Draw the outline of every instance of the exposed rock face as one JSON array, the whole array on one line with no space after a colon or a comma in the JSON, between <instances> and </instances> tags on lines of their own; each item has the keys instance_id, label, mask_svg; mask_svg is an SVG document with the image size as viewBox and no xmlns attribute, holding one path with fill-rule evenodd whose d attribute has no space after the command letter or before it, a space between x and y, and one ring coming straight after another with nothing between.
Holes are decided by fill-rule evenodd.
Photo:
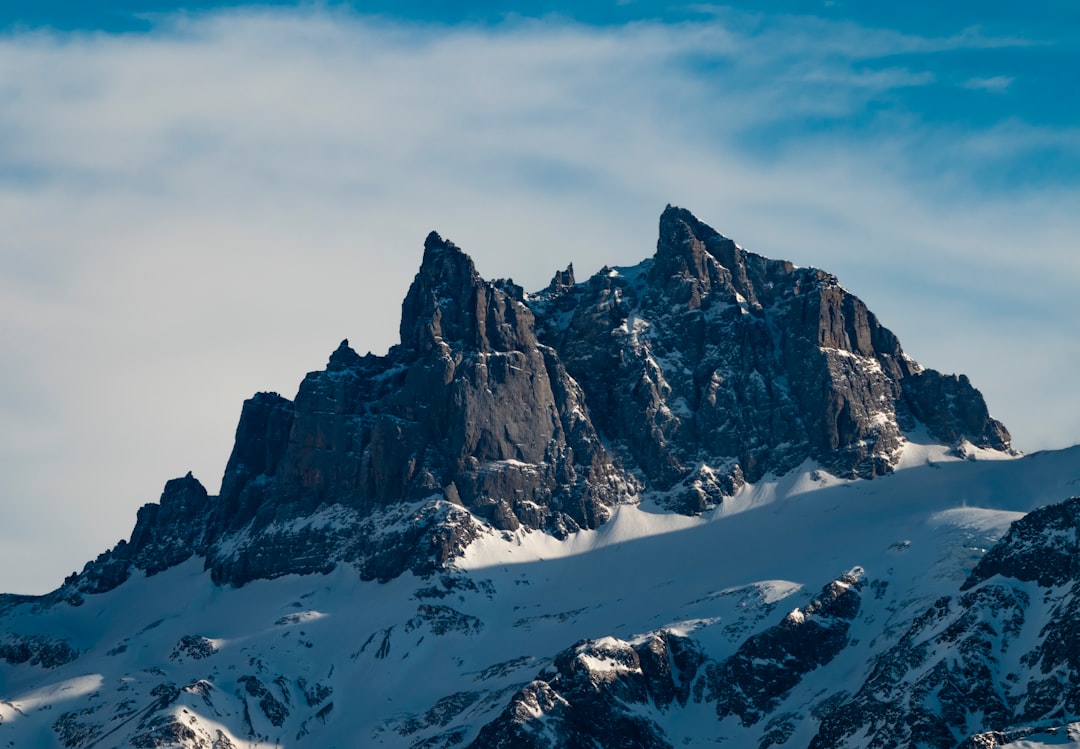
<instances>
[{"instance_id":1,"label":"exposed rock face","mask_svg":"<svg viewBox=\"0 0 1080 749\"><path fill-rule=\"evenodd\" d=\"M83 592L94 593L113 589L127 579L133 570L140 570L151 576L189 559L201 546L205 533L211 500L202 484L189 473L184 477L168 481L158 504L146 504L138 511L136 524L129 541L121 541L112 549L103 553L93 562L89 563L81 574L68 579L66 583Z\"/></svg>"},{"instance_id":2,"label":"exposed rock face","mask_svg":"<svg viewBox=\"0 0 1080 749\"><path fill-rule=\"evenodd\" d=\"M745 480L755 481L767 473L781 474L810 458L837 475L869 477L889 472L898 458L903 432L920 419L936 437L950 444L965 439L979 446L1009 449L1009 433L989 416L981 396L964 377L947 377L923 368L904 354L895 336L829 273L748 253L683 210L670 207L662 214L656 256L631 269L605 269L581 286L568 285L562 273L536 299L542 340L552 345L585 391L596 427L616 445L626 465L641 470L649 487L669 492L668 505L687 512L711 507Z\"/></svg>"},{"instance_id":3,"label":"exposed rock face","mask_svg":"<svg viewBox=\"0 0 1080 749\"><path fill-rule=\"evenodd\" d=\"M1058 587L1080 579L1080 498L1075 498L1047 506L1025 516L1013 523L1005 537L981 558L963 587L969 589L995 576L1005 577L1027 582L1034 581L1044 588Z\"/></svg>"},{"instance_id":4,"label":"exposed rock face","mask_svg":"<svg viewBox=\"0 0 1080 749\"><path fill-rule=\"evenodd\" d=\"M258 393L244 403L236 433L233 451L227 464L215 513L215 532L222 533L238 529L265 501L266 482L255 480L261 476L273 476L277 474L291 432L294 416L294 404L277 393ZM337 355L331 357L330 368L336 363Z\"/></svg>"},{"instance_id":5,"label":"exposed rock face","mask_svg":"<svg viewBox=\"0 0 1080 749\"><path fill-rule=\"evenodd\" d=\"M67 641L57 641L38 635L25 637L6 632L0 640L0 658L10 664L17 665L26 663L44 668L54 668L76 660L79 654Z\"/></svg>"},{"instance_id":6,"label":"exposed rock face","mask_svg":"<svg viewBox=\"0 0 1080 749\"><path fill-rule=\"evenodd\" d=\"M848 643L848 630L860 607L860 590L863 584L863 570L857 569L828 584L804 609L795 609L777 625L747 639L732 657L708 669L709 699L716 699L719 719L735 714L743 725L752 725L773 711L784 697L811 671L831 661Z\"/></svg>"},{"instance_id":7,"label":"exposed rock face","mask_svg":"<svg viewBox=\"0 0 1080 749\"><path fill-rule=\"evenodd\" d=\"M582 642L558 655L552 668L518 692L497 719L483 728L470 748L511 747L554 749L577 747L668 749L671 745L661 728L640 713L639 706L652 705L663 709L675 702L684 706L689 698L691 686L704 658L692 641L664 632L659 632L634 645L612 638Z\"/></svg>"},{"instance_id":8,"label":"exposed rock face","mask_svg":"<svg viewBox=\"0 0 1080 749\"><path fill-rule=\"evenodd\" d=\"M893 469L906 431L920 421L941 440L1006 450L1009 438L967 379L922 369L903 353L895 337L829 274L748 253L681 209L669 207L661 216L656 256L627 271L605 270L577 285L571 265L534 297L509 281L484 281L467 255L434 232L425 240L423 261L402 305L401 342L384 356L359 355L343 341L324 370L308 374L294 400L263 392L245 402L219 497L210 497L192 476L169 482L159 504L142 507L133 534L68 581L72 591L99 592L118 586L136 569L151 575L197 555L218 581L239 585L253 579L328 571L341 561L353 563L365 578L389 579L408 569L423 575L448 563L484 530L536 529L560 537L604 523L614 505L647 493L673 509L691 514L718 505L745 481L788 471L811 458L841 477L873 477Z\"/></svg>"},{"instance_id":9,"label":"exposed rock face","mask_svg":"<svg viewBox=\"0 0 1080 749\"><path fill-rule=\"evenodd\" d=\"M400 345L386 357L359 357L344 345L336 351L326 371L309 374L296 398L291 432L279 455L266 458L263 479L265 499L250 515L256 522L307 513L324 504L341 504L365 513L397 503L437 497L466 507L498 529L513 529L522 524L561 535L604 522L609 506L627 497L626 484L610 461L588 419L581 391L566 373L555 353L536 342L532 312L519 300L480 278L468 256L434 233L426 240L423 264L403 304ZM257 476L226 475L230 488L241 495ZM237 451L253 450L238 439ZM233 525L249 520L240 514ZM268 436L258 446L274 444Z\"/></svg>"}]
</instances>

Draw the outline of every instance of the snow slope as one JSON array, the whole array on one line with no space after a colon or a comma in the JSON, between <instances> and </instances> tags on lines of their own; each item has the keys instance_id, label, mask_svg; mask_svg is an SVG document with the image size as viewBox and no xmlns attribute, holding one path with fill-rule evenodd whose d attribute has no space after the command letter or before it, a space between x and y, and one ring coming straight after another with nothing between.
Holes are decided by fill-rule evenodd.
<instances>
[{"instance_id":1,"label":"snow slope","mask_svg":"<svg viewBox=\"0 0 1080 749\"><path fill-rule=\"evenodd\" d=\"M871 481L839 481L812 467L744 487L730 503L700 517L672 515L647 504L621 506L607 525L559 541L537 531L490 532L473 544L455 569L423 580L408 573L387 583L365 582L344 564L327 575L293 575L234 588L214 586L199 559L73 602L5 597L0 606L0 746L26 749L139 746L228 747L465 747L562 653L583 640L597 641L580 654L597 678L617 670L619 648L660 630L691 639L710 660L720 661L739 651L752 636L779 625L797 608L802 612L830 581L861 567L862 605L850 623L849 644L834 659L803 676L774 712L786 716L784 745L807 746L818 727L817 707L828 694L857 692L876 656L895 644L917 616L941 596L955 592L987 549L1025 512L1080 493L1080 447L1004 461L965 460L912 444L900 471ZM720 719L713 703L690 699L683 705L633 707L671 746L758 745L771 723L744 725L733 715ZM1020 737L1008 746L1061 745L1060 733ZM536 706L537 726L545 720L545 708Z\"/></svg>"}]
</instances>

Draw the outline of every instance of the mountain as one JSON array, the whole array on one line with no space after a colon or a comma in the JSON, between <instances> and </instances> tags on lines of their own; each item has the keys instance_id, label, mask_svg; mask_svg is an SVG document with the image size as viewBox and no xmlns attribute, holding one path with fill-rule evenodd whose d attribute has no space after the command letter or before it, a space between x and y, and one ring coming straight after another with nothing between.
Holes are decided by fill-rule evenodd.
<instances>
[{"instance_id":1,"label":"mountain","mask_svg":"<svg viewBox=\"0 0 1080 749\"><path fill-rule=\"evenodd\" d=\"M484 281L465 252L433 232L401 309L400 342L384 356L358 355L344 340L323 370L308 374L293 400L262 392L244 403L220 493L213 497L192 474L167 482L159 502L140 508L133 532L47 596L0 596L0 744L22 747L504 747L845 746L976 747L1080 743L1077 585L1080 525L1080 449L1020 457L968 378L922 368L865 306L827 273L748 253L680 208L668 207L661 216L656 255L631 268L605 268L581 284L568 267L534 295L507 280Z\"/></svg>"}]
</instances>

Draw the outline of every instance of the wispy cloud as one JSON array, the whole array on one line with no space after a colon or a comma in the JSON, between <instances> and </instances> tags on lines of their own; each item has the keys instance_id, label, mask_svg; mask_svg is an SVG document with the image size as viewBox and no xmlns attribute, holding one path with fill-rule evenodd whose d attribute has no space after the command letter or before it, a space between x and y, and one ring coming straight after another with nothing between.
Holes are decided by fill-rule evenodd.
<instances>
[{"instance_id":1,"label":"wispy cloud","mask_svg":"<svg viewBox=\"0 0 1080 749\"><path fill-rule=\"evenodd\" d=\"M1012 85L1014 78L1010 76L1000 76L982 77L977 77L966 80L963 85L965 88L986 91L994 93L1003 93Z\"/></svg>"},{"instance_id":2,"label":"wispy cloud","mask_svg":"<svg viewBox=\"0 0 1080 749\"><path fill-rule=\"evenodd\" d=\"M725 14L703 22L596 28L560 21L516 21L493 27L402 24L325 10L247 10L169 17L147 35L11 33L0 39L0 343L11 366L0 373L0 489L7 503L41 508L60 547L32 585L45 586L128 531L136 505L155 499L163 480L191 469L216 491L242 399L258 388L292 394L306 369L319 367L340 337L379 353L395 342L398 307L418 263L422 236L434 227L472 252L482 273L538 287L570 260L581 273L638 261L653 251L656 217L666 202L682 204L753 250L831 269L897 330L910 352L931 366L968 371L1025 448L1075 441L1076 396L1047 389L1042 364L1000 355L1054 347L1054 366L1080 359L1074 336L1080 279L1076 180L984 190L986 166L1012 158L1031 130L1005 127L972 134L905 106L903 92L938 84L932 56L943 49L1021 43L965 32L946 39L927 39L818 20ZM47 522L38 514L4 528L4 541ZM1041 129L1057 150L1073 148L1065 131ZM1039 324L1015 325L1015 309L1039 311ZM930 283L953 290L947 300L918 293Z\"/></svg>"}]
</instances>

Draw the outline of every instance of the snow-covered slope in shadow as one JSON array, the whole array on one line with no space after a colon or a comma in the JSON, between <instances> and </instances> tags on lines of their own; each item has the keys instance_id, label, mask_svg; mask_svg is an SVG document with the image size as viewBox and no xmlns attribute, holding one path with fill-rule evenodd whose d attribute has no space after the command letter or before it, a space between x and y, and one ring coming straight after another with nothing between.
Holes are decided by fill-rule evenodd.
<instances>
[{"instance_id":1,"label":"snow-covered slope in shadow","mask_svg":"<svg viewBox=\"0 0 1080 749\"><path fill-rule=\"evenodd\" d=\"M80 603L4 598L4 640L0 645L0 744L21 747L181 746L185 747L480 746L497 736L541 746L570 746L584 710L602 723L609 739L636 735L639 746L713 745L723 737L738 745L805 745L846 711L887 653L896 652L943 596L955 599L974 568L1014 520L1038 506L1065 498L1080 486L1080 447L1002 462L948 461L904 469L888 477L810 489L810 475L786 480L786 488L746 487L761 496L740 513L690 519L623 505L607 526L558 542L539 532L494 532L474 543L456 569L419 578L409 573L385 583L364 582L346 565L322 574L254 581L238 589L217 587L195 559L149 578L138 575L110 592L85 596ZM759 676L807 653L814 654L778 692ZM1024 633L1026 653L1043 646L1037 628Z\"/></svg>"}]
</instances>

